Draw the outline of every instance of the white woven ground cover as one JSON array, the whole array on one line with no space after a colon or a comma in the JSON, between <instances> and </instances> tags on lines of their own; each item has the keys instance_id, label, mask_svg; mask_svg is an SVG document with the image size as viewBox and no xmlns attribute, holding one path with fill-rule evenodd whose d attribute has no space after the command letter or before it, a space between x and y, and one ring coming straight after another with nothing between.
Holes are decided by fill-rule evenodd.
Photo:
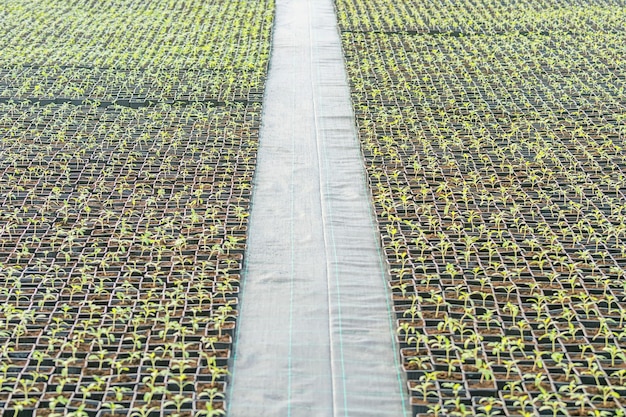
<instances>
[{"instance_id":1,"label":"white woven ground cover","mask_svg":"<svg viewBox=\"0 0 626 417\"><path fill-rule=\"evenodd\" d=\"M364 175L354 124L338 33L331 1L292 0L278 2L270 67L264 105L260 143L242 291L242 304L230 390L230 416L408 416L404 396L404 387L394 352L389 306Z\"/></svg>"}]
</instances>

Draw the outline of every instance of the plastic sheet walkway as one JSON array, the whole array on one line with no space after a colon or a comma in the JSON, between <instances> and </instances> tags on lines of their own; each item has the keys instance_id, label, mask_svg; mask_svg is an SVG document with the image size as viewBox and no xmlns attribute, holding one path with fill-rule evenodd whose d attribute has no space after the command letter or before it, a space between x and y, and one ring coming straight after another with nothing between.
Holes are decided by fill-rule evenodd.
<instances>
[{"instance_id":1,"label":"plastic sheet walkway","mask_svg":"<svg viewBox=\"0 0 626 417\"><path fill-rule=\"evenodd\" d=\"M278 0L271 62L266 91L243 284L241 292L241 310L229 396L229 417L276 416L405 416L409 414L394 343L389 299L366 187L364 167L361 160L332 0Z\"/></svg>"}]
</instances>

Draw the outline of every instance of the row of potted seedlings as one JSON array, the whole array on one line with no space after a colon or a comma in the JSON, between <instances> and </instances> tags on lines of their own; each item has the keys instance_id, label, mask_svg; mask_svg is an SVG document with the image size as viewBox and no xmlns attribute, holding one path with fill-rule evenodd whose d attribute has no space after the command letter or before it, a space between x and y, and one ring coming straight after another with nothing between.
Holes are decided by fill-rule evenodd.
<instances>
[{"instance_id":1,"label":"row of potted seedlings","mask_svg":"<svg viewBox=\"0 0 626 417\"><path fill-rule=\"evenodd\" d=\"M144 139L140 133L153 111L118 108L120 119L129 121L126 132L109 131L96 138L97 121L112 110L90 110L51 104L40 109L66 121L76 115L81 121L69 126L68 132L51 123L40 129L17 130L19 137L3 137L3 223L0 245L3 308L1 313L4 375L2 399L5 410L29 409L41 416L48 412L85 411L94 414L109 408L122 414L150 410L187 410L196 415L205 405L223 408L219 400L223 391L232 332L236 317L238 289L256 147L256 130L259 108L210 110L199 108L205 120L191 120L178 133L182 110L158 114L157 132ZM179 391L172 390L171 373L180 361ZM212 392L212 405L201 399L204 391ZM119 387L128 388L125 396L112 398ZM5 114L22 118L19 109L5 110ZM236 129L224 120L223 113L236 122ZM147 375L159 371L155 381Z\"/></svg>"},{"instance_id":2,"label":"row of potted seedlings","mask_svg":"<svg viewBox=\"0 0 626 417\"><path fill-rule=\"evenodd\" d=\"M267 67L273 1L265 1L118 2L51 1L39 2L8 1L5 11L0 50L0 342L0 414L8 416L215 416L225 414L225 390L238 306L238 292L248 220L251 180L255 170L262 86Z\"/></svg>"},{"instance_id":3,"label":"row of potted seedlings","mask_svg":"<svg viewBox=\"0 0 626 417\"><path fill-rule=\"evenodd\" d=\"M56 0L19 2L13 0L4 6L3 36L0 42L0 101L34 99L43 101L82 100L86 98L103 102L129 102L136 106L155 101L234 101L259 100L263 87L265 68L269 53L269 34L273 19L273 4L271 0L248 1L240 0L232 1L214 0L208 3L188 2L173 4L158 2L143 3L127 0L121 5L110 0L96 4L82 0L61 3Z\"/></svg>"},{"instance_id":4,"label":"row of potted seedlings","mask_svg":"<svg viewBox=\"0 0 626 417\"><path fill-rule=\"evenodd\" d=\"M625 161L624 157L626 104L623 100L624 81L619 72L623 47L612 27L623 22L624 7L585 1L585 11L570 5L526 11L524 34L509 17L521 8L507 2L462 3L425 14L434 4L346 1L337 2L355 113L382 243L388 263L397 322L397 336L414 414L425 416L625 415L626 411L626 298ZM554 22L547 18L557 12L577 19ZM603 23L607 10L615 13ZM550 22L550 34L542 22Z\"/></svg>"},{"instance_id":5,"label":"row of potted seedlings","mask_svg":"<svg viewBox=\"0 0 626 417\"><path fill-rule=\"evenodd\" d=\"M529 2L522 2L510 0L496 1L483 0L471 6L466 3L456 7L452 4L438 1L408 1L391 3L386 0L336 0L340 29L345 32L375 32L421 34L444 34L454 36L469 34L497 35L517 32L524 34L535 32L546 33L555 31L572 33L577 32L582 33L591 31L618 32L622 31L625 14L623 3L617 0L583 1L575 3L566 3L544 0Z\"/></svg>"}]
</instances>

